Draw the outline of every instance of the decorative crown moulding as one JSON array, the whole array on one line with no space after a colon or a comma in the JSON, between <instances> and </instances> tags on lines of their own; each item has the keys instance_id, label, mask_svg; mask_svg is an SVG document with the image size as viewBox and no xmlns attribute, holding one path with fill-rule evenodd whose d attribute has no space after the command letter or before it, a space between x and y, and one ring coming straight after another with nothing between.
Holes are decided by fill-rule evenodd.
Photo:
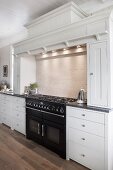
<instances>
[{"instance_id":1,"label":"decorative crown moulding","mask_svg":"<svg viewBox=\"0 0 113 170\"><path fill-rule=\"evenodd\" d=\"M65 4L60 7L57 8L41 16L36 19L35 19L27 24L26 23L25 27L29 28L36 24L40 24L40 23L45 21L46 20L54 17L59 14L64 13L66 11L72 11L78 16L81 18L84 18L88 16L89 15L85 12L77 5L72 1L70 2Z\"/></svg>"},{"instance_id":2,"label":"decorative crown moulding","mask_svg":"<svg viewBox=\"0 0 113 170\"><path fill-rule=\"evenodd\" d=\"M98 41L102 39L105 39L109 37L110 30L109 29L109 22L112 18L113 5L112 7L108 8L88 17L84 17L86 18L80 20L77 22L70 24L66 26L55 29L55 28L53 24L54 30L47 32L42 33L44 34L37 35L30 37L30 36L26 39L25 40L18 43L14 44L15 54L19 54L28 51L34 55L40 53L41 51L43 52L51 50L63 48L73 46L73 45L86 43L90 41ZM42 28L39 23L38 31L40 27L41 30ZM37 27L35 27L35 30L37 30Z\"/></svg>"},{"instance_id":3,"label":"decorative crown moulding","mask_svg":"<svg viewBox=\"0 0 113 170\"><path fill-rule=\"evenodd\" d=\"M60 28L65 27L73 23L80 21L82 19L87 17L88 15L74 3L72 2L70 2L66 4L51 11L46 14L45 14L34 20L26 25L25 26L28 30L28 36L29 38L45 34L46 33L50 32L54 30L56 30Z\"/></svg>"},{"instance_id":4,"label":"decorative crown moulding","mask_svg":"<svg viewBox=\"0 0 113 170\"><path fill-rule=\"evenodd\" d=\"M79 41L83 39L87 39L90 38L88 39L92 38L96 40L96 41L101 40L101 36L109 34L108 33L108 31L104 31L106 32L101 32L97 34L93 34L87 35L82 37L82 36L76 39L68 40L70 41L61 42L53 44L50 45L37 48L26 51L21 52L17 51L16 52L17 55L20 56L24 54L30 55L32 56L36 56L42 54L40 53L45 53L49 51L55 50L55 51L60 49L67 48L73 48L73 47L78 45L80 44ZM84 43L86 42L82 43L82 44L86 44Z\"/></svg>"}]
</instances>

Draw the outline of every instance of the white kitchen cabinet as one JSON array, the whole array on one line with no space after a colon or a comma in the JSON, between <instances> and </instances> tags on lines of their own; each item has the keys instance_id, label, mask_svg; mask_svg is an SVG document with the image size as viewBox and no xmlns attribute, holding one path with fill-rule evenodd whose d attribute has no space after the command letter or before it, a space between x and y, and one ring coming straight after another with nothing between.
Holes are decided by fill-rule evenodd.
<instances>
[{"instance_id":1,"label":"white kitchen cabinet","mask_svg":"<svg viewBox=\"0 0 113 170\"><path fill-rule=\"evenodd\" d=\"M93 170L113 170L113 129L113 111L110 111L106 112L90 110L86 109L67 106L66 109L66 146L67 154L66 152L67 160L71 159Z\"/></svg>"},{"instance_id":2,"label":"white kitchen cabinet","mask_svg":"<svg viewBox=\"0 0 113 170\"><path fill-rule=\"evenodd\" d=\"M7 124L6 125L11 127L11 104L12 106L11 100L11 96L0 94L0 115L1 123Z\"/></svg>"},{"instance_id":3,"label":"white kitchen cabinet","mask_svg":"<svg viewBox=\"0 0 113 170\"><path fill-rule=\"evenodd\" d=\"M26 119L25 104L25 99L23 98L13 96L12 101L13 105L12 106L12 124L11 128L16 130L21 133L25 135L26 133Z\"/></svg>"},{"instance_id":4,"label":"white kitchen cabinet","mask_svg":"<svg viewBox=\"0 0 113 170\"><path fill-rule=\"evenodd\" d=\"M90 44L88 50L88 55L89 53L88 60L88 105L92 106L105 107L105 108L109 107L108 91L109 87L109 83L108 68L108 64L109 58L108 60L107 46L107 42L97 42L99 43Z\"/></svg>"},{"instance_id":5,"label":"white kitchen cabinet","mask_svg":"<svg viewBox=\"0 0 113 170\"><path fill-rule=\"evenodd\" d=\"M9 95L1 94L0 95L0 123L3 123L10 127L12 128L10 129L16 130L21 133L25 135L26 133L26 121L25 104L25 98L18 97Z\"/></svg>"}]
</instances>

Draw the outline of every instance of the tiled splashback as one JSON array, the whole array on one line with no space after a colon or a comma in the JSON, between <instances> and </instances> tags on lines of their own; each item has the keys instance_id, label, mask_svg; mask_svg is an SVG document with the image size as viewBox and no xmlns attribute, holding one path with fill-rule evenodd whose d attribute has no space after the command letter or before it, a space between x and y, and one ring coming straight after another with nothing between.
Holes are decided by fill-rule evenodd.
<instances>
[{"instance_id":1,"label":"tiled splashback","mask_svg":"<svg viewBox=\"0 0 113 170\"><path fill-rule=\"evenodd\" d=\"M58 57L54 58L48 58L41 60L37 60L37 81L39 85L39 92L43 94L53 95L57 96L72 97L77 97L78 93L81 88L87 89L87 57L85 53L81 55L70 54L72 55Z\"/></svg>"}]
</instances>

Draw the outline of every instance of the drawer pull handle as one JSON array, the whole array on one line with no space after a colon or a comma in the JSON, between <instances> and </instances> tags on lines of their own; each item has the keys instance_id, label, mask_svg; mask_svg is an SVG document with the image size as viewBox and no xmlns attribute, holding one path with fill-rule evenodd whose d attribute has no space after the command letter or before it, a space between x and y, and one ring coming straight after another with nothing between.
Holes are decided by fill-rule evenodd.
<instances>
[{"instance_id":1,"label":"drawer pull handle","mask_svg":"<svg viewBox=\"0 0 113 170\"><path fill-rule=\"evenodd\" d=\"M85 155L83 154L80 155L83 157L85 157Z\"/></svg>"},{"instance_id":2,"label":"drawer pull handle","mask_svg":"<svg viewBox=\"0 0 113 170\"><path fill-rule=\"evenodd\" d=\"M85 138L80 138L84 141L85 141Z\"/></svg>"},{"instance_id":3,"label":"drawer pull handle","mask_svg":"<svg viewBox=\"0 0 113 170\"><path fill-rule=\"evenodd\" d=\"M94 73L90 73L90 76L94 75L92 74Z\"/></svg>"},{"instance_id":4,"label":"drawer pull handle","mask_svg":"<svg viewBox=\"0 0 113 170\"><path fill-rule=\"evenodd\" d=\"M82 116L85 116L85 114L82 114Z\"/></svg>"},{"instance_id":5,"label":"drawer pull handle","mask_svg":"<svg viewBox=\"0 0 113 170\"><path fill-rule=\"evenodd\" d=\"M85 127L84 123L82 126L83 127Z\"/></svg>"}]
</instances>

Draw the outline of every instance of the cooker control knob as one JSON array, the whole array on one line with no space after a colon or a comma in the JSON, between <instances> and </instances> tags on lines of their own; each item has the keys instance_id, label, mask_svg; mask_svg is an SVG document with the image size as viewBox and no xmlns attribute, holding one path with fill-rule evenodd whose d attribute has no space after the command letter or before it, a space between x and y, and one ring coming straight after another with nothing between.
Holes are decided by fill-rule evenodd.
<instances>
[{"instance_id":1,"label":"cooker control knob","mask_svg":"<svg viewBox=\"0 0 113 170\"><path fill-rule=\"evenodd\" d=\"M55 107L53 105L51 109L53 111L55 111Z\"/></svg>"},{"instance_id":2,"label":"cooker control knob","mask_svg":"<svg viewBox=\"0 0 113 170\"><path fill-rule=\"evenodd\" d=\"M46 105L44 105L43 108L46 109Z\"/></svg>"},{"instance_id":3,"label":"cooker control knob","mask_svg":"<svg viewBox=\"0 0 113 170\"><path fill-rule=\"evenodd\" d=\"M60 113L64 113L64 110L62 106L60 109Z\"/></svg>"},{"instance_id":4,"label":"cooker control knob","mask_svg":"<svg viewBox=\"0 0 113 170\"><path fill-rule=\"evenodd\" d=\"M47 110L50 110L50 105L48 105L47 108Z\"/></svg>"},{"instance_id":5,"label":"cooker control knob","mask_svg":"<svg viewBox=\"0 0 113 170\"><path fill-rule=\"evenodd\" d=\"M59 107L58 108L57 106L56 111L59 112Z\"/></svg>"},{"instance_id":6,"label":"cooker control knob","mask_svg":"<svg viewBox=\"0 0 113 170\"><path fill-rule=\"evenodd\" d=\"M43 105L41 105L41 108L43 108Z\"/></svg>"},{"instance_id":7,"label":"cooker control knob","mask_svg":"<svg viewBox=\"0 0 113 170\"><path fill-rule=\"evenodd\" d=\"M34 105L37 107L38 107L38 104Z\"/></svg>"}]
</instances>

